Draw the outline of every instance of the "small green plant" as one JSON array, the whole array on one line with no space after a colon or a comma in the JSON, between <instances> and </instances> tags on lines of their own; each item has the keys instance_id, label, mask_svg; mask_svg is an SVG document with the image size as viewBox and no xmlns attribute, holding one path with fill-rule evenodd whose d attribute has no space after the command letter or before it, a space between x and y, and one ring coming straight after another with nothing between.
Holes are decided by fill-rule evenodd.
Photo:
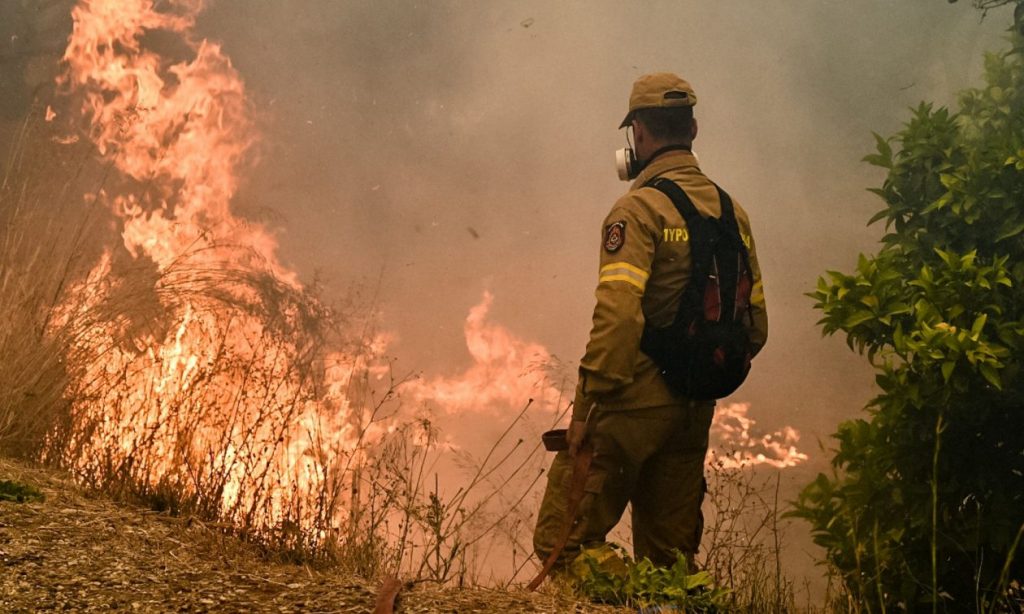
<instances>
[{"instance_id":1,"label":"small green plant","mask_svg":"<svg viewBox=\"0 0 1024 614\"><path fill-rule=\"evenodd\" d=\"M9 501L19 503L23 503L33 501L42 501L46 498L39 490L29 485L10 480L0 480L0 501Z\"/></svg>"},{"instance_id":2,"label":"small green plant","mask_svg":"<svg viewBox=\"0 0 1024 614\"><path fill-rule=\"evenodd\" d=\"M686 556L678 552L676 562L670 567L657 567L647 557L635 562L618 547L611 557L586 551L573 563L572 570L579 591L593 601L632 607L647 608L661 606L674 606L685 612L722 612L728 596L728 590L714 586L711 574L703 570L692 574Z\"/></svg>"}]
</instances>

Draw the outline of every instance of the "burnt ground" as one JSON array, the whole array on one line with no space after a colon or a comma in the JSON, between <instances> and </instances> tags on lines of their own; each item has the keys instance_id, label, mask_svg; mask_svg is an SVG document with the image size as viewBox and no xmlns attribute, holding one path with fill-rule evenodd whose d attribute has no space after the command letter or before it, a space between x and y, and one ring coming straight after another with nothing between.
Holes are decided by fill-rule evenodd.
<instances>
[{"instance_id":1,"label":"burnt ground","mask_svg":"<svg viewBox=\"0 0 1024 614\"><path fill-rule=\"evenodd\" d=\"M16 502L0 500L0 612L68 611L73 612L119 611L140 612L302 612L373 613L377 585L336 571L273 562L248 545L194 519L180 518L120 503L83 491L62 475L49 470L32 468L0 458L0 480L13 480L33 486L45 495L45 501ZM532 612L611 612L616 610L579 604L568 595L554 590L540 594L482 589L441 589L422 586L402 591L396 613L447 612L457 613L494 612L509 614Z\"/></svg>"}]
</instances>

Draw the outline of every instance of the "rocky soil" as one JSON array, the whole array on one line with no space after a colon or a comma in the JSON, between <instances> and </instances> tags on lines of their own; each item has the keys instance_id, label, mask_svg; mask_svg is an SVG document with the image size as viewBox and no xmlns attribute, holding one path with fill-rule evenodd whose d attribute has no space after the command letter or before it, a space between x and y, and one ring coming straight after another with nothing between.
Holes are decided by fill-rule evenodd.
<instances>
[{"instance_id":1,"label":"rocky soil","mask_svg":"<svg viewBox=\"0 0 1024 614\"><path fill-rule=\"evenodd\" d=\"M32 468L0 458L0 480L13 480L33 486L45 495L45 500L20 502L0 500L0 612L68 611L73 612L119 611L134 612L300 612L373 613L377 590L376 584L336 572L267 560L256 549L194 519L180 518L110 501L77 488L69 479L49 470ZM616 610L581 604L554 590L536 595L519 591L438 589L421 585L401 591L396 613L447 612L455 613L496 612L511 614L531 612L611 612Z\"/></svg>"}]
</instances>

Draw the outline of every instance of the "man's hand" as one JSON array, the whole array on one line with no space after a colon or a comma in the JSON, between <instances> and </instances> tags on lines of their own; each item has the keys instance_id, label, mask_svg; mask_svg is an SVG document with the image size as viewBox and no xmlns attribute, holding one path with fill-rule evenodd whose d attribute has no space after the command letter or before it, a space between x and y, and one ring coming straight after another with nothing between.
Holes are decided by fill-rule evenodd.
<instances>
[{"instance_id":1,"label":"man's hand","mask_svg":"<svg viewBox=\"0 0 1024 614\"><path fill-rule=\"evenodd\" d=\"M575 457L579 449L583 442L586 428L586 420L571 420L566 437L569 447L569 453L571 457Z\"/></svg>"}]
</instances>

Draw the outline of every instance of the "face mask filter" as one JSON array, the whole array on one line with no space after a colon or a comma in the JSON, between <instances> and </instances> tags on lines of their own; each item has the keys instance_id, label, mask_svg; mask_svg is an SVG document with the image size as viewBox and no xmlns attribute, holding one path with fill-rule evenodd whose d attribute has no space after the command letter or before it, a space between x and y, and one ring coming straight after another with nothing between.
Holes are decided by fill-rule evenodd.
<instances>
[{"instance_id":1,"label":"face mask filter","mask_svg":"<svg viewBox=\"0 0 1024 614\"><path fill-rule=\"evenodd\" d=\"M628 146L615 152L616 166L619 179L623 181L633 180L638 176L641 170L641 166L636 157L630 138L630 128L627 126L626 138Z\"/></svg>"},{"instance_id":2,"label":"face mask filter","mask_svg":"<svg viewBox=\"0 0 1024 614\"><path fill-rule=\"evenodd\" d=\"M627 147L617 150L615 153L616 166L619 179L623 181L633 180L638 176L640 166L632 148Z\"/></svg>"}]
</instances>

